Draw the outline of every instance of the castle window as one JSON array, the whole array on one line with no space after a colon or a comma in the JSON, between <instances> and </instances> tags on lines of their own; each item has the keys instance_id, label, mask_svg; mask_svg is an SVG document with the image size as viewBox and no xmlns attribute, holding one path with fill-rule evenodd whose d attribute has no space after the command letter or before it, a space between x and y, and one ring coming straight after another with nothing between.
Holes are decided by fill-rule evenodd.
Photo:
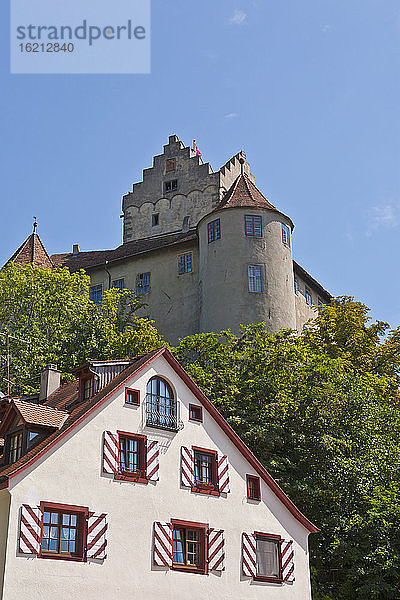
<instances>
[{"instance_id":1,"label":"castle window","mask_svg":"<svg viewBox=\"0 0 400 600\"><path fill-rule=\"evenodd\" d=\"M112 288L115 288L119 290L123 290L125 287L124 277L116 280L115 279L112 283Z\"/></svg>"},{"instance_id":2,"label":"castle window","mask_svg":"<svg viewBox=\"0 0 400 600\"><path fill-rule=\"evenodd\" d=\"M143 294L149 292L150 292L151 286L151 276L150 272L145 272L147 273L141 273L137 275L136 282L136 293L139 294Z\"/></svg>"},{"instance_id":3,"label":"castle window","mask_svg":"<svg viewBox=\"0 0 400 600\"><path fill-rule=\"evenodd\" d=\"M168 159L166 162L166 172L170 172L175 170L175 159Z\"/></svg>"},{"instance_id":4,"label":"castle window","mask_svg":"<svg viewBox=\"0 0 400 600\"><path fill-rule=\"evenodd\" d=\"M248 475L246 476L247 482L247 498L251 500L261 501L260 481L259 477L255 476Z\"/></svg>"},{"instance_id":5,"label":"castle window","mask_svg":"<svg viewBox=\"0 0 400 600\"><path fill-rule=\"evenodd\" d=\"M299 292L299 287L298 280L295 276L294 281L294 291L297 296Z\"/></svg>"},{"instance_id":6,"label":"castle window","mask_svg":"<svg viewBox=\"0 0 400 600\"><path fill-rule=\"evenodd\" d=\"M263 267L259 265L248 265L248 280L249 292L263 292Z\"/></svg>"},{"instance_id":7,"label":"castle window","mask_svg":"<svg viewBox=\"0 0 400 600\"><path fill-rule=\"evenodd\" d=\"M221 236L220 219L216 219L208 224L208 243L210 243L216 240L221 238Z\"/></svg>"},{"instance_id":8,"label":"castle window","mask_svg":"<svg viewBox=\"0 0 400 600\"><path fill-rule=\"evenodd\" d=\"M290 248L290 229L287 225L283 224L282 225L282 242L286 247Z\"/></svg>"},{"instance_id":9,"label":"castle window","mask_svg":"<svg viewBox=\"0 0 400 600\"><path fill-rule=\"evenodd\" d=\"M96 285L90 286L89 291L89 296L90 300L96 304L98 304L101 302L103 289L102 283L98 285Z\"/></svg>"},{"instance_id":10,"label":"castle window","mask_svg":"<svg viewBox=\"0 0 400 600\"><path fill-rule=\"evenodd\" d=\"M245 215L245 235L252 237L262 237L262 217L254 215Z\"/></svg>"},{"instance_id":11,"label":"castle window","mask_svg":"<svg viewBox=\"0 0 400 600\"><path fill-rule=\"evenodd\" d=\"M178 256L178 273L179 275L192 272L192 252L191 252L179 255Z\"/></svg>"},{"instance_id":12,"label":"castle window","mask_svg":"<svg viewBox=\"0 0 400 600\"><path fill-rule=\"evenodd\" d=\"M159 225L159 213L153 213L152 216L152 226L154 227Z\"/></svg>"},{"instance_id":13,"label":"castle window","mask_svg":"<svg viewBox=\"0 0 400 600\"><path fill-rule=\"evenodd\" d=\"M306 304L310 306L312 306L312 296L310 290L307 288L305 288L305 294Z\"/></svg>"},{"instance_id":14,"label":"castle window","mask_svg":"<svg viewBox=\"0 0 400 600\"><path fill-rule=\"evenodd\" d=\"M164 191L167 193L174 191L176 191L178 186L177 187L177 183L178 183L176 179L172 180L171 180L164 183Z\"/></svg>"}]
</instances>

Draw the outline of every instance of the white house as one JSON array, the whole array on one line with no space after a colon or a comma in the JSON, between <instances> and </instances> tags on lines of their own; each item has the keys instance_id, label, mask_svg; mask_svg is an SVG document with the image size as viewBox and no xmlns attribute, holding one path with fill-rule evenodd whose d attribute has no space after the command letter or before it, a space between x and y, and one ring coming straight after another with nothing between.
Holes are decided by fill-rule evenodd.
<instances>
[{"instance_id":1,"label":"white house","mask_svg":"<svg viewBox=\"0 0 400 600\"><path fill-rule=\"evenodd\" d=\"M311 600L307 536L317 530L294 505L165 347L130 361L91 362L77 371L77 380L59 387L59 374L51 366L43 375L40 397L2 399L0 433L4 440L4 457L0 472L0 565L1 597L5 600L96 600L107 598L154 600L222 599L239 600Z\"/></svg>"}]
</instances>

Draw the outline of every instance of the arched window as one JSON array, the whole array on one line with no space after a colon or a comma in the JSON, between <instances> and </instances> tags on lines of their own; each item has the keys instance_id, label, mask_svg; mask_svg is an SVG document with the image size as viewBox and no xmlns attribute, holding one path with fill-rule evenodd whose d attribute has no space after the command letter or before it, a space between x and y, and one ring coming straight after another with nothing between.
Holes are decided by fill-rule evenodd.
<instances>
[{"instance_id":1,"label":"arched window","mask_svg":"<svg viewBox=\"0 0 400 600\"><path fill-rule=\"evenodd\" d=\"M146 425L170 429L178 429L177 408L177 404L171 386L161 377L155 376L149 380L147 385L146 404Z\"/></svg>"}]
</instances>

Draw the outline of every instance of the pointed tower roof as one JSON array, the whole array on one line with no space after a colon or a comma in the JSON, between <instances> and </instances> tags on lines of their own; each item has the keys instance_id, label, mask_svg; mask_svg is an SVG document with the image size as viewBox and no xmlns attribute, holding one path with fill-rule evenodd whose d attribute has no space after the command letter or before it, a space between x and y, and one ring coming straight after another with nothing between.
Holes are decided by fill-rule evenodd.
<instances>
[{"instance_id":1,"label":"pointed tower roof","mask_svg":"<svg viewBox=\"0 0 400 600\"><path fill-rule=\"evenodd\" d=\"M6 264L13 262L20 264L31 264L35 267L53 269L53 264L38 234L32 233L20 246Z\"/></svg>"},{"instance_id":2,"label":"pointed tower roof","mask_svg":"<svg viewBox=\"0 0 400 600\"><path fill-rule=\"evenodd\" d=\"M271 210L283 215L274 205L272 205L251 180L246 173L241 173L236 179L232 185L222 198L218 205L214 208L213 212L219 211L224 209L237 208L258 208ZM290 218L285 215L291 223L293 228L293 224L290 219Z\"/></svg>"}]
</instances>

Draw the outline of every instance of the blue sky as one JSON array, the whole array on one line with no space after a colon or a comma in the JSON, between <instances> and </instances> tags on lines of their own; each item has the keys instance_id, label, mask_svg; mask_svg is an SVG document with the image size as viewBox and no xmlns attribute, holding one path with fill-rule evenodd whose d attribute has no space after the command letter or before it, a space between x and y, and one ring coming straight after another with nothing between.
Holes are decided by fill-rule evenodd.
<instances>
[{"instance_id":1,"label":"blue sky","mask_svg":"<svg viewBox=\"0 0 400 600\"><path fill-rule=\"evenodd\" d=\"M4 263L31 231L33 214L39 219L39 233L49 252L67 251L77 242L83 250L116 247L121 241L121 199L169 137L174 132L188 145L195 138L204 158L216 170L241 148L245 149L258 186L268 199L294 220L294 258L334 295L351 294L372 308L374 317L400 325L399 233L400 229L400 76L400 5L398 0L290 0L204 0L200 2L152 0L152 73L148 75L9 75L9 10L6 1L0 4L0 25L3 50L0 55L1 177L2 196L0 262Z\"/></svg>"}]
</instances>

